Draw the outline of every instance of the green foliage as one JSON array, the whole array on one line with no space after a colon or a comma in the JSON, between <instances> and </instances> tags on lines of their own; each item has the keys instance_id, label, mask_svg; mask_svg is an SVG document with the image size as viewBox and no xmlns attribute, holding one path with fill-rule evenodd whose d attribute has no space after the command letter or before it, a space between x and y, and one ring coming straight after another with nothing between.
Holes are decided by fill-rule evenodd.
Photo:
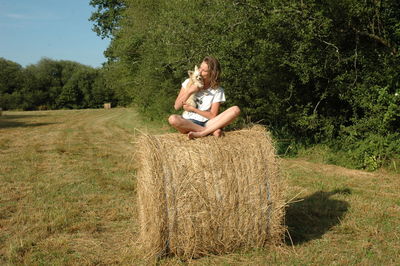
<instances>
[{"instance_id":1,"label":"green foliage","mask_svg":"<svg viewBox=\"0 0 400 266\"><path fill-rule=\"evenodd\" d=\"M315 145L309 148L304 147L300 148L298 146L298 156L315 162L333 164L339 165L350 168L365 169L363 170L373 171L383 166L390 167L397 171L396 168L395 162L400 152L399 147L400 147L399 134L395 133L387 136L383 136L372 133L361 139L355 139L349 136L335 140L328 144L321 144ZM394 167L391 165L394 161Z\"/></svg>"},{"instance_id":2,"label":"green foliage","mask_svg":"<svg viewBox=\"0 0 400 266\"><path fill-rule=\"evenodd\" d=\"M16 90L21 87L23 82L22 73L22 67L18 64L9 60L0 57L0 108L7 109L15 107L15 103L19 101L19 95L17 95Z\"/></svg>"},{"instance_id":3,"label":"green foliage","mask_svg":"<svg viewBox=\"0 0 400 266\"><path fill-rule=\"evenodd\" d=\"M13 62L3 59L0 60L1 69L0 70L0 104L3 109L41 110L48 109L75 108L97 108L102 106L104 102L112 102L114 107L117 104L112 89L106 84L103 70L94 68L70 61L56 61L48 58L44 58L34 65L30 65L24 68Z\"/></svg>"},{"instance_id":4,"label":"green foliage","mask_svg":"<svg viewBox=\"0 0 400 266\"><path fill-rule=\"evenodd\" d=\"M103 38L110 37L114 34L114 32L118 27L118 23L121 18L121 13L124 8L124 4L122 0L92 0L88 3L93 7L97 7L97 11L93 12L89 20L95 22L93 29L97 34Z\"/></svg>"},{"instance_id":5,"label":"green foliage","mask_svg":"<svg viewBox=\"0 0 400 266\"><path fill-rule=\"evenodd\" d=\"M107 69L106 82L114 85L118 99L130 102L151 117L163 117L173 112L172 106L181 83L186 77L186 73L206 55L214 55L221 61L223 69L223 83L228 99L226 106L239 105L242 111L241 122L260 122L268 126L277 138L291 140L282 145L281 150L294 151L320 143L325 143L334 154L344 154L349 163L332 158L334 161L360 168L375 169L399 151L395 148L396 131L399 127L399 99L400 63L398 49L400 42L400 4L396 0L374 1L341 0L337 1L320 0L298 1L291 0L277 1L242 0L191 1L181 0L159 1L127 0L118 2L123 5L115 19L112 42L106 53L110 60ZM107 11L112 12L115 1L105 1L110 5ZM108 30L105 24L102 30Z\"/></svg>"},{"instance_id":6,"label":"green foliage","mask_svg":"<svg viewBox=\"0 0 400 266\"><path fill-rule=\"evenodd\" d=\"M7 93L9 94L13 92L18 88L21 86L22 78L21 79L22 71L22 67L18 64L9 60L2 58L0 58L0 94Z\"/></svg>"}]
</instances>

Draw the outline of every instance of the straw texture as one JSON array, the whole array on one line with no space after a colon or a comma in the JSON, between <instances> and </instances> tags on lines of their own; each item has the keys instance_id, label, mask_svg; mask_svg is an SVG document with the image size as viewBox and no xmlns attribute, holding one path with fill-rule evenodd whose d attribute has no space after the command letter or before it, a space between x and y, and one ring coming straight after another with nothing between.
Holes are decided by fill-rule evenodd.
<instances>
[{"instance_id":1,"label":"straw texture","mask_svg":"<svg viewBox=\"0 0 400 266\"><path fill-rule=\"evenodd\" d=\"M194 258L210 254L224 254L235 250L262 247L269 244L281 243L284 229L282 222L284 211L284 182L279 172L275 151L268 133L261 125L253 128L229 132L222 138L208 137L190 140L183 134L171 134L156 136L142 135L137 145L137 155L138 206L140 226L140 241L147 256L160 256L173 254L183 258Z\"/></svg>"}]
</instances>

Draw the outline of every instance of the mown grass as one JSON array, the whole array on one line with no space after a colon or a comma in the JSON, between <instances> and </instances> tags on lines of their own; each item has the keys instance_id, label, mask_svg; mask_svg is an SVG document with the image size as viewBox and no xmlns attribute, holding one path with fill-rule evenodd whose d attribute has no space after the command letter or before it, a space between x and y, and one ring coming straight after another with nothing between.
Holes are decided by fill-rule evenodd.
<instances>
[{"instance_id":1,"label":"mown grass","mask_svg":"<svg viewBox=\"0 0 400 266\"><path fill-rule=\"evenodd\" d=\"M43 111L33 112L3 112L0 124L0 264L9 265L105 265L116 264L131 265L144 264L136 253L135 241L138 231L136 212L136 194L134 162L132 155L134 151L135 136L141 131L157 134L170 132L170 128L161 123L143 121L133 109L117 108L108 110ZM190 264L205 265L312 265L316 264L363 265L400 265L400 175L382 171L372 172L359 171L297 159L284 159L281 164L290 185L286 198L293 201L287 206L285 220L289 231L282 246L218 256L211 256L184 263L176 258L165 258L157 262L162 265Z\"/></svg>"}]
</instances>

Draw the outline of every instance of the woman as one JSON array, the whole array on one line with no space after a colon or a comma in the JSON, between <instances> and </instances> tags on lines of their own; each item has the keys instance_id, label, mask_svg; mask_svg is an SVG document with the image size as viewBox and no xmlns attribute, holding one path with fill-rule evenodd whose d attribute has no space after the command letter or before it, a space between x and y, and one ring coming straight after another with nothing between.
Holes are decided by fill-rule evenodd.
<instances>
[{"instance_id":1,"label":"woman","mask_svg":"<svg viewBox=\"0 0 400 266\"><path fill-rule=\"evenodd\" d=\"M219 137L222 135L222 128L231 123L240 113L239 107L235 106L231 107L220 114L219 113L220 106L225 100L224 90L219 85L219 80L221 69L218 60L211 56L207 56L203 60L200 66L199 70L202 77L204 85L202 89L193 84L187 91L184 88L189 80L187 80L183 83L179 94L176 99L174 107L178 111L181 107L186 111L183 116L177 115L171 115L168 120L170 124L180 132L184 134L188 134L188 138L191 139L206 136L210 134ZM193 107L185 103L186 101L192 93L195 93L195 101L198 107Z\"/></svg>"}]
</instances>

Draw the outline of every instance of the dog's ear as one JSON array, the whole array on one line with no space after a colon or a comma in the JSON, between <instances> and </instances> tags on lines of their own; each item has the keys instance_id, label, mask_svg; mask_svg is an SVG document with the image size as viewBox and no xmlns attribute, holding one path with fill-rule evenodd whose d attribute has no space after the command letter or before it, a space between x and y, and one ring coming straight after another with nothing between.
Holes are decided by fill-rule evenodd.
<instances>
[{"instance_id":1,"label":"dog's ear","mask_svg":"<svg viewBox=\"0 0 400 266\"><path fill-rule=\"evenodd\" d=\"M190 70L188 72L189 77L191 77L192 76L194 72Z\"/></svg>"},{"instance_id":2,"label":"dog's ear","mask_svg":"<svg viewBox=\"0 0 400 266\"><path fill-rule=\"evenodd\" d=\"M196 64L195 66L195 70L193 71L198 72L198 68Z\"/></svg>"}]
</instances>

